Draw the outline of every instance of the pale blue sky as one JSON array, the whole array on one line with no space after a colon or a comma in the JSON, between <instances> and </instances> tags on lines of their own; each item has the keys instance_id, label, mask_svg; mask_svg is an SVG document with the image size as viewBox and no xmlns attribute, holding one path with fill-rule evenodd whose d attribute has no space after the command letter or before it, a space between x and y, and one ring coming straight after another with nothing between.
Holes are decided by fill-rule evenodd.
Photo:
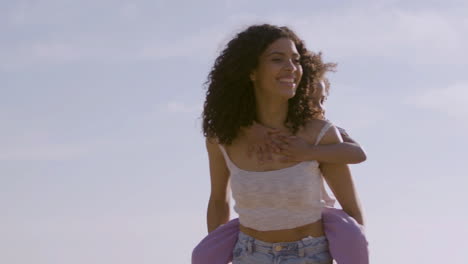
<instances>
[{"instance_id":1,"label":"pale blue sky","mask_svg":"<svg viewBox=\"0 0 468 264\"><path fill-rule=\"evenodd\" d=\"M466 260L468 210L465 205L467 132L468 128L468 17L468 4L464 1L325 1L51 1L20 1L0 1L0 263L18 264L189 263L191 250L206 233L206 210L209 193L208 163L199 119L205 91L203 84L216 56L233 34L254 23L268 23L291 26L313 51L322 51L326 60L338 63L337 72L329 75L332 83L331 94L327 104L329 119L346 129L368 152L368 162L351 166L365 210L372 263L461 263Z\"/></svg>"}]
</instances>

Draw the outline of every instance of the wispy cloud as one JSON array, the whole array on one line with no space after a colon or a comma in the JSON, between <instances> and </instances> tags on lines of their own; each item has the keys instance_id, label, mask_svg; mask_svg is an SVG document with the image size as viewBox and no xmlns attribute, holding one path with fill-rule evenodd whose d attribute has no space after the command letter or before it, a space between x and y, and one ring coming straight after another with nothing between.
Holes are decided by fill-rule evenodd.
<instances>
[{"instance_id":1,"label":"wispy cloud","mask_svg":"<svg viewBox=\"0 0 468 264\"><path fill-rule=\"evenodd\" d=\"M442 63L455 64L464 63L468 58L468 54L464 48L468 43L468 28L467 19L462 16L442 14L432 11L409 11L398 9L383 9L375 8L355 10L350 8L327 13L320 13L305 17L286 19L304 38L312 50L320 49L331 53L335 57L386 57L405 61L409 64L438 64Z\"/></svg>"},{"instance_id":2,"label":"wispy cloud","mask_svg":"<svg viewBox=\"0 0 468 264\"><path fill-rule=\"evenodd\" d=\"M153 60L175 57L188 57L195 58L209 54L215 55L233 34L250 24L268 22L278 24L291 25L307 43L312 50L325 50L335 57L370 57L377 56L393 58L406 61L410 64L459 64L468 59L468 54L464 48L468 43L468 18L455 14L440 13L432 10L410 11L395 7L389 8L378 5L373 5L360 9L346 7L314 11L307 15L272 13L261 16L247 12L230 14L216 24L204 27L197 31L182 32L175 37L166 32L156 29L152 23L162 23L147 17L143 20L142 10L137 4L124 3L113 10L116 23L138 26L139 30L132 33L131 38L123 38L117 26L107 25L90 29L70 24L74 22L65 20L75 31L67 31L65 26L54 34L46 34L28 41L17 39L9 40L7 45L0 45L0 67L5 69L33 65L64 63L82 60L86 61ZM25 5L18 5L16 11L10 13L11 21L22 21L38 15Z\"/></svg>"},{"instance_id":3,"label":"wispy cloud","mask_svg":"<svg viewBox=\"0 0 468 264\"><path fill-rule=\"evenodd\" d=\"M143 45L137 49L137 57L144 59L156 59L176 57L196 57L200 54L213 54L217 47L224 37L225 33L217 28L211 28L194 33L190 33L186 35L182 34L181 38L176 40L172 39L168 39L165 41L161 41L162 37L146 40Z\"/></svg>"},{"instance_id":4,"label":"wispy cloud","mask_svg":"<svg viewBox=\"0 0 468 264\"><path fill-rule=\"evenodd\" d=\"M225 35L225 31L213 28L194 33L182 34L179 39L165 38L156 33L149 36L145 34L137 34L131 39L123 39L120 34L113 32L77 32L73 33L63 32L53 37L45 37L38 39L32 39L28 41L21 40L0 44L0 70L15 70L38 65L42 66L81 62L121 62L145 60L155 60L178 57L195 58L204 54L203 59L208 54L215 56ZM128 8L122 11L128 19L132 19L134 9Z\"/></svg>"},{"instance_id":5,"label":"wispy cloud","mask_svg":"<svg viewBox=\"0 0 468 264\"><path fill-rule=\"evenodd\" d=\"M405 103L416 106L421 108L432 109L440 112L445 113L452 117L461 118L468 120L468 82L462 82L451 85L445 88L428 90L423 93L419 95L413 96L406 98Z\"/></svg>"},{"instance_id":6,"label":"wispy cloud","mask_svg":"<svg viewBox=\"0 0 468 264\"><path fill-rule=\"evenodd\" d=\"M335 58L350 57L386 57L398 60L403 60L410 64L437 64L446 63L451 65L464 63L468 58L468 54L463 47L468 46L468 19L463 15L453 12L440 12L434 9L410 10L395 5L391 6L380 4L370 4L366 2L358 6L328 9L312 11L307 15L301 15L285 13L272 13L262 16L246 13L234 14L228 19L244 25L266 22L291 26L306 42L309 48L313 50L324 50Z\"/></svg>"},{"instance_id":7,"label":"wispy cloud","mask_svg":"<svg viewBox=\"0 0 468 264\"><path fill-rule=\"evenodd\" d=\"M125 18L129 20L132 20L137 19L141 12L141 10L138 6L138 5L133 2L126 2L128 3L124 3L120 8L120 14Z\"/></svg>"},{"instance_id":8,"label":"wispy cloud","mask_svg":"<svg viewBox=\"0 0 468 264\"><path fill-rule=\"evenodd\" d=\"M202 104L192 104L184 102L178 101L170 101L165 104L161 105L160 110L170 113L201 113L202 109Z\"/></svg>"},{"instance_id":9,"label":"wispy cloud","mask_svg":"<svg viewBox=\"0 0 468 264\"><path fill-rule=\"evenodd\" d=\"M10 148L5 148L0 151L0 161L52 161L67 160L79 158L84 156L89 153L89 149L85 146L78 144L39 144L24 146L17 146Z\"/></svg>"}]
</instances>

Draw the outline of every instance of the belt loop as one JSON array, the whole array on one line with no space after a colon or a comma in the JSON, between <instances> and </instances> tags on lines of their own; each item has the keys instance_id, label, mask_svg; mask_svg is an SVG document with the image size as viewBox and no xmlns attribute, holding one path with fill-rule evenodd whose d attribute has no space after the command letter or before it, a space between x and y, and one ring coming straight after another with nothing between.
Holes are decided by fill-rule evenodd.
<instances>
[{"instance_id":1,"label":"belt loop","mask_svg":"<svg viewBox=\"0 0 468 264\"><path fill-rule=\"evenodd\" d=\"M300 257L304 257L305 253L304 251L305 243L302 241L301 240L299 244L298 242L298 253Z\"/></svg>"},{"instance_id":2,"label":"belt loop","mask_svg":"<svg viewBox=\"0 0 468 264\"><path fill-rule=\"evenodd\" d=\"M301 247L299 249L299 255L300 257L304 257L305 253L304 255L304 249L305 248Z\"/></svg>"},{"instance_id":3,"label":"belt loop","mask_svg":"<svg viewBox=\"0 0 468 264\"><path fill-rule=\"evenodd\" d=\"M252 243L253 245L253 240L251 239L249 239L247 243L247 249L249 254L252 254L253 250L252 245L253 247Z\"/></svg>"}]
</instances>

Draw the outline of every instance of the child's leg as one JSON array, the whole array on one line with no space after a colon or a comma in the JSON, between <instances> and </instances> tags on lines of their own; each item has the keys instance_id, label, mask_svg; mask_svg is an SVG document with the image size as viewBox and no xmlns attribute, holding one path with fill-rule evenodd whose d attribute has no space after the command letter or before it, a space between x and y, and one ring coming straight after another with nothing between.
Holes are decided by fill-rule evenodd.
<instances>
[{"instance_id":1,"label":"child's leg","mask_svg":"<svg viewBox=\"0 0 468 264\"><path fill-rule=\"evenodd\" d=\"M342 210L339 209L326 207L323 211L322 218L325 233L329 242L329 249L332 256L338 264L342 263L357 264L368 264L369 260L368 243L362 226L357 223L354 219Z\"/></svg>"}]
</instances>

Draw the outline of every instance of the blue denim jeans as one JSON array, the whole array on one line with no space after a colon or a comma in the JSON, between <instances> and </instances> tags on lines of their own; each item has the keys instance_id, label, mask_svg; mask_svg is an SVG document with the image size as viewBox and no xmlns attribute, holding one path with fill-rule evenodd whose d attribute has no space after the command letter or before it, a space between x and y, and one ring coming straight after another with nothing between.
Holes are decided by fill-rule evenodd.
<instances>
[{"instance_id":1,"label":"blue denim jeans","mask_svg":"<svg viewBox=\"0 0 468 264\"><path fill-rule=\"evenodd\" d=\"M331 264L333 260L328 249L328 241L325 236L317 237L312 237L310 236L301 240L292 242L286 242L270 243L258 240L242 232L239 232L238 240L233 251L233 259L232 264Z\"/></svg>"}]
</instances>

